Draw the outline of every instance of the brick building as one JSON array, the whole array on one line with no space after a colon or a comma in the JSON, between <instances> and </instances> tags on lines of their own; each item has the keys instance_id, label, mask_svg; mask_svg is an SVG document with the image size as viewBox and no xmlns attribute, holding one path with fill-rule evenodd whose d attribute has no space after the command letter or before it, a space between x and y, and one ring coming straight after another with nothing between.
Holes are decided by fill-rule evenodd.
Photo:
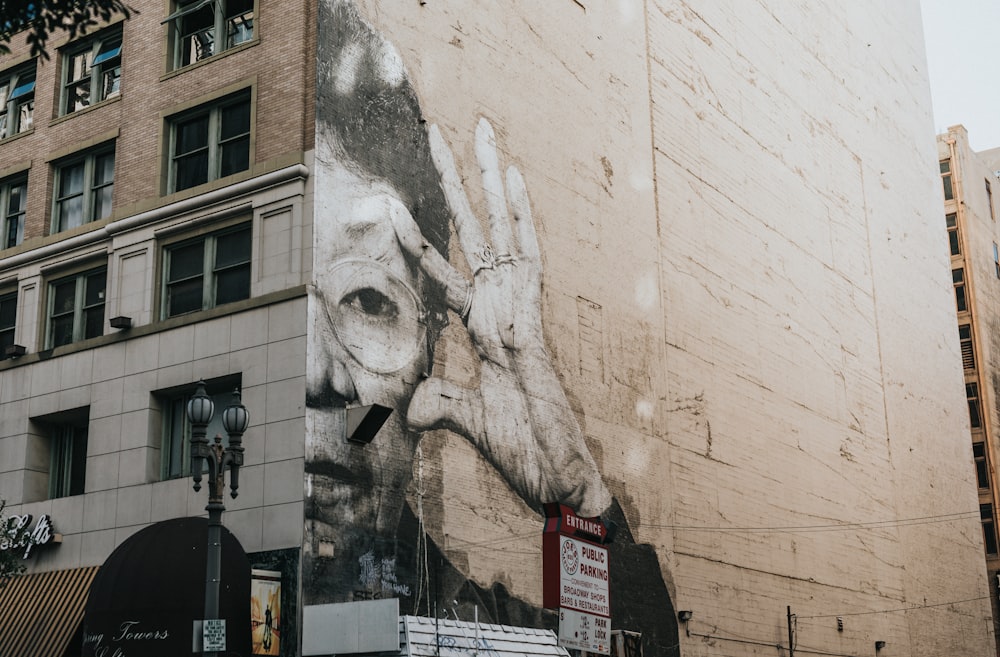
<instances>
[{"instance_id":1,"label":"brick building","mask_svg":"<svg viewBox=\"0 0 1000 657\"><path fill-rule=\"evenodd\" d=\"M611 627L640 633L645 655L782 654L790 648L827 654L993 654L994 638L975 485L933 161L935 148L917 2L859 9L835 3L752 6L559 0L500 8L453 2L138 1L136 15L55 47L48 62L32 59L22 38L0 60L0 197L5 245L0 258L0 460L0 495L11 513L48 517L63 542L35 548L19 590L76 601L75 611L56 614L8 604L9 618L60 626L48 655L76 654L86 586L116 549L162 522L203 515L205 493L192 491L184 404L202 379L220 409L237 386L251 415L239 491L223 519L256 568L281 585L278 654L295 655L317 638L302 619L329 604L392 599L404 613L557 630L558 614L542 605L542 505L557 502L617 529L608 547ZM378 432L352 441L347 411L370 405L392 411ZM21 654L39 654L40 638L22 631ZM263 606L250 610L257 641Z\"/></svg>"}]
</instances>

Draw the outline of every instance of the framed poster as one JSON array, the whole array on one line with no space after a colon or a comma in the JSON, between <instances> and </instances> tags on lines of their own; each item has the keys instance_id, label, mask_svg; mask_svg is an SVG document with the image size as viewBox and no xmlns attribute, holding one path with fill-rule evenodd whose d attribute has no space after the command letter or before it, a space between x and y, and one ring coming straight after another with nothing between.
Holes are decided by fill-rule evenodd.
<instances>
[{"instance_id":1,"label":"framed poster","mask_svg":"<svg viewBox=\"0 0 1000 657\"><path fill-rule=\"evenodd\" d=\"M252 637L252 655L280 655L281 573L277 571L253 569L251 573L251 615Z\"/></svg>"}]
</instances>

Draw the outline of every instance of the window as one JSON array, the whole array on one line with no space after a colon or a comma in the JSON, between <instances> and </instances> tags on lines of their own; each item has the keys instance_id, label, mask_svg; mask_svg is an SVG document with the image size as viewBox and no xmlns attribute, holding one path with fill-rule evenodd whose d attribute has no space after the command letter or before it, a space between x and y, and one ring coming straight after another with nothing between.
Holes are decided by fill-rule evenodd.
<instances>
[{"instance_id":1,"label":"window","mask_svg":"<svg viewBox=\"0 0 1000 657\"><path fill-rule=\"evenodd\" d=\"M973 444L974 455L977 477L977 481L979 489L987 489L990 487L988 466L985 451L985 444L982 442L977 442Z\"/></svg>"},{"instance_id":2,"label":"window","mask_svg":"<svg viewBox=\"0 0 1000 657\"><path fill-rule=\"evenodd\" d=\"M991 184L989 180L985 178L985 186L990 215L992 220L994 221L996 220L993 202Z\"/></svg>"},{"instance_id":3,"label":"window","mask_svg":"<svg viewBox=\"0 0 1000 657\"><path fill-rule=\"evenodd\" d=\"M998 553L998 548L994 517L992 504L980 504L981 520L983 528L985 549L987 554L993 555Z\"/></svg>"},{"instance_id":4,"label":"window","mask_svg":"<svg viewBox=\"0 0 1000 657\"><path fill-rule=\"evenodd\" d=\"M0 73L0 139L7 138L31 129L33 122L34 90L35 86L35 63L31 62L30 66Z\"/></svg>"},{"instance_id":5,"label":"window","mask_svg":"<svg viewBox=\"0 0 1000 657\"><path fill-rule=\"evenodd\" d=\"M995 272L998 279L1000 279L1000 249L998 249L998 244L995 242L993 242L993 257L995 265Z\"/></svg>"},{"instance_id":6,"label":"window","mask_svg":"<svg viewBox=\"0 0 1000 657\"><path fill-rule=\"evenodd\" d=\"M81 44L75 44L63 55L61 114L69 114L120 94L122 37L120 28L101 37L88 40Z\"/></svg>"},{"instance_id":7,"label":"window","mask_svg":"<svg viewBox=\"0 0 1000 657\"><path fill-rule=\"evenodd\" d=\"M50 441L49 498L58 498L83 494L85 484L88 431L86 425L63 424L52 426Z\"/></svg>"},{"instance_id":8,"label":"window","mask_svg":"<svg viewBox=\"0 0 1000 657\"><path fill-rule=\"evenodd\" d=\"M952 269L953 279L953 285L955 292L957 312L963 312L968 311L965 287L964 276L964 269L960 268Z\"/></svg>"},{"instance_id":9,"label":"window","mask_svg":"<svg viewBox=\"0 0 1000 657\"><path fill-rule=\"evenodd\" d=\"M3 238L2 248L10 248L21 243L24 237L24 225L27 195L27 177L20 176L0 182L0 217L3 223Z\"/></svg>"},{"instance_id":10,"label":"window","mask_svg":"<svg viewBox=\"0 0 1000 657\"><path fill-rule=\"evenodd\" d=\"M33 122L34 90L35 86L35 63L31 62L30 66L0 73L0 139L7 138L31 129Z\"/></svg>"},{"instance_id":11,"label":"window","mask_svg":"<svg viewBox=\"0 0 1000 657\"><path fill-rule=\"evenodd\" d=\"M170 160L169 191L180 191L248 169L250 162L250 137L251 115L249 94L240 94L177 116L170 120Z\"/></svg>"},{"instance_id":12,"label":"window","mask_svg":"<svg viewBox=\"0 0 1000 657\"><path fill-rule=\"evenodd\" d=\"M940 168L945 200L953 200L954 198L950 160L945 160L940 162Z\"/></svg>"},{"instance_id":13,"label":"window","mask_svg":"<svg viewBox=\"0 0 1000 657\"><path fill-rule=\"evenodd\" d=\"M175 4L176 10L164 21L170 24L173 52L173 68L179 68L204 59L254 39L254 0L182 0Z\"/></svg>"},{"instance_id":14,"label":"window","mask_svg":"<svg viewBox=\"0 0 1000 657\"><path fill-rule=\"evenodd\" d=\"M960 255L961 253L958 229L957 224L957 214L953 213L946 214L946 221L950 246L951 251L951 255Z\"/></svg>"},{"instance_id":15,"label":"window","mask_svg":"<svg viewBox=\"0 0 1000 657\"><path fill-rule=\"evenodd\" d=\"M980 402L978 392L978 385L975 383L966 383L966 389L970 420L970 425L973 429L982 427L982 420L980 408Z\"/></svg>"},{"instance_id":16,"label":"window","mask_svg":"<svg viewBox=\"0 0 1000 657\"><path fill-rule=\"evenodd\" d=\"M191 429L186 412L187 403L195 391L195 387L191 386L161 397L164 419L161 459L161 479L171 479L189 476L191 472L190 443ZM233 390L241 386L241 377L235 376L208 382L206 390L216 406L212 421L208 425L206 435L211 442L217 434L222 436L224 445L228 446L228 437L222 424L222 411L232 403Z\"/></svg>"},{"instance_id":17,"label":"window","mask_svg":"<svg viewBox=\"0 0 1000 657\"><path fill-rule=\"evenodd\" d=\"M6 347L14 344L16 317L17 296L16 292L13 293L0 295L0 359L5 358L5 351Z\"/></svg>"},{"instance_id":18,"label":"window","mask_svg":"<svg viewBox=\"0 0 1000 657\"><path fill-rule=\"evenodd\" d=\"M963 367L967 370L974 370L976 366L971 333L971 326L968 324L963 324L959 326L960 341L960 345L963 362Z\"/></svg>"},{"instance_id":19,"label":"window","mask_svg":"<svg viewBox=\"0 0 1000 657\"><path fill-rule=\"evenodd\" d=\"M250 297L251 228L249 224L243 224L236 227L172 245L166 248L164 262L164 284L162 314L165 318L206 309Z\"/></svg>"},{"instance_id":20,"label":"window","mask_svg":"<svg viewBox=\"0 0 1000 657\"><path fill-rule=\"evenodd\" d=\"M57 166L55 185L55 204L52 233L59 232L107 217L111 214L114 179L115 154L113 145L91 151L62 162Z\"/></svg>"},{"instance_id":21,"label":"window","mask_svg":"<svg viewBox=\"0 0 1000 657\"><path fill-rule=\"evenodd\" d=\"M50 284L48 290L48 314L46 346L50 348L103 335L106 274L106 268L100 268L60 279Z\"/></svg>"}]
</instances>

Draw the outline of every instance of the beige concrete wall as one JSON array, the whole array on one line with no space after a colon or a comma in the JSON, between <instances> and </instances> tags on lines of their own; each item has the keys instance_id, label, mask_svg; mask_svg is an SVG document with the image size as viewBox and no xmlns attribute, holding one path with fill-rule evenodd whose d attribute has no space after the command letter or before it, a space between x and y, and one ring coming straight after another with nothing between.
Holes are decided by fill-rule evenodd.
<instances>
[{"instance_id":1,"label":"beige concrete wall","mask_svg":"<svg viewBox=\"0 0 1000 657\"><path fill-rule=\"evenodd\" d=\"M750 654L754 648L719 637L742 637L770 645L786 642L785 606L798 615L799 645L846 654L869 654L876 639L888 642L885 654L992 653L993 646L962 381L917 2L881 7L828 4L557 2L502 8L439 2L392 7L361 2L366 17L399 48L429 123L437 124L453 150L475 208L483 214L471 131L480 116L494 124L502 163L516 163L524 174L542 247L544 332L563 386L610 490L621 502L637 539L655 545L677 609L694 609L690 638L681 633L683 655ZM503 582L533 603L540 601L540 518L527 509L469 444L453 434L426 436L417 463L430 535L479 583ZM455 320L436 356L435 373L469 385L477 378L477 358ZM835 615L845 616L844 632L836 631ZM456 245L451 261L464 268Z\"/></svg>"}]
</instances>

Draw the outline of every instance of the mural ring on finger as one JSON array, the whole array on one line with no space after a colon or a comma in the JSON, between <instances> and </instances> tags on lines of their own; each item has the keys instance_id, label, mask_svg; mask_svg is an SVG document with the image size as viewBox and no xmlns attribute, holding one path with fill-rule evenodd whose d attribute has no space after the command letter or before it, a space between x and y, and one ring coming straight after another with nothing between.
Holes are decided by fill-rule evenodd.
<instances>
[{"instance_id":1,"label":"mural ring on finger","mask_svg":"<svg viewBox=\"0 0 1000 657\"><path fill-rule=\"evenodd\" d=\"M494 269L497 262L497 258L493 251L492 247L488 244L486 244L478 251L473 254L479 259L479 263L469 263L473 265L473 276L486 269Z\"/></svg>"}]
</instances>

